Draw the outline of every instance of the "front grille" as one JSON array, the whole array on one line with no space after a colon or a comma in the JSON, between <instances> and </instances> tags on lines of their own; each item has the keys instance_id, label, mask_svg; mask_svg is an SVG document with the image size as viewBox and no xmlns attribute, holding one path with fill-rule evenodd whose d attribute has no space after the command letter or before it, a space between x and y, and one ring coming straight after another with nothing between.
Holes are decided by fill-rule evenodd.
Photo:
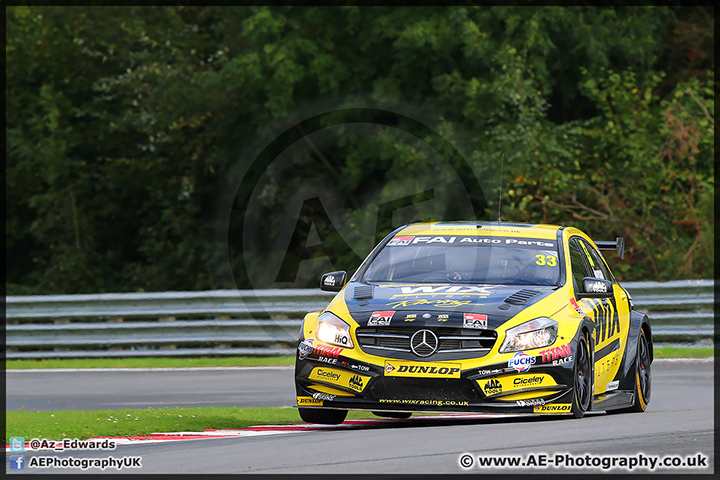
<instances>
[{"instance_id":1,"label":"front grille","mask_svg":"<svg viewBox=\"0 0 720 480\"><path fill-rule=\"evenodd\" d=\"M403 400L413 400L417 399L447 401L478 401L480 396L472 381L465 379L435 379L391 377L377 377L373 382L371 387L365 391L366 398L370 400L388 399Z\"/></svg>"},{"instance_id":2,"label":"front grille","mask_svg":"<svg viewBox=\"0 0 720 480\"><path fill-rule=\"evenodd\" d=\"M356 334L361 349L370 353L379 354L381 350L408 353L412 354L410 346L410 338L419 330L426 329L432 331L438 338L439 342L437 351L433 355L448 353L473 353L473 356L483 356L494 346L498 334L493 330L485 330L443 327L395 327L389 326L387 327L362 327L357 329ZM429 352L418 351L422 355Z\"/></svg>"}]
</instances>

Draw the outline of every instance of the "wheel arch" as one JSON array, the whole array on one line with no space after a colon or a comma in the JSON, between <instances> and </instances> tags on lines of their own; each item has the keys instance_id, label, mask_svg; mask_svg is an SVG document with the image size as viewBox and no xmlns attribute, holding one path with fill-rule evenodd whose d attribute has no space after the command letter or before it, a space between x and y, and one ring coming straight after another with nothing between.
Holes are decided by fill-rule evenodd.
<instances>
[{"instance_id":1,"label":"wheel arch","mask_svg":"<svg viewBox=\"0 0 720 480\"><path fill-rule=\"evenodd\" d=\"M637 355L637 348L639 335L644 334L647 338L650 355L650 363L654 360L652 330L649 317L645 314L631 309L630 316L630 322L623 362L623 369L619 389L629 390L633 390L635 380L634 373L636 369Z\"/></svg>"}]
</instances>

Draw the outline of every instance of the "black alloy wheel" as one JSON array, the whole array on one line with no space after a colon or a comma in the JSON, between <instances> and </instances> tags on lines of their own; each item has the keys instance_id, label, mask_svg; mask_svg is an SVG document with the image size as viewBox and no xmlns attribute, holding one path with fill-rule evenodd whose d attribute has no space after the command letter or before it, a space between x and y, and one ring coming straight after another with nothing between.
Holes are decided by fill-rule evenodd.
<instances>
[{"instance_id":1,"label":"black alloy wheel","mask_svg":"<svg viewBox=\"0 0 720 480\"><path fill-rule=\"evenodd\" d=\"M592 386L593 374L591 366L589 347L585 334L581 334L578 340L573 371L574 383L572 409L572 413L575 418L582 418L589 408L592 397Z\"/></svg>"}]
</instances>

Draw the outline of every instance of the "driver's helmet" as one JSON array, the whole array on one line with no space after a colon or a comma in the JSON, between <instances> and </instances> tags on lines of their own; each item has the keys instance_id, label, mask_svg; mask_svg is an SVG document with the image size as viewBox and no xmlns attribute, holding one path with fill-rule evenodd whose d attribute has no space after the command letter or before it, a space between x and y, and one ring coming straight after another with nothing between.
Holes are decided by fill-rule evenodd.
<instances>
[{"instance_id":1,"label":"driver's helmet","mask_svg":"<svg viewBox=\"0 0 720 480\"><path fill-rule=\"evenodd\" d=\"M504 270L512 270L516 272L528 264L528 259L527 255L523 255L523 250L512 248L501 248L496 250L499 261L500 268Z\"/></svg>"}]
</instances>

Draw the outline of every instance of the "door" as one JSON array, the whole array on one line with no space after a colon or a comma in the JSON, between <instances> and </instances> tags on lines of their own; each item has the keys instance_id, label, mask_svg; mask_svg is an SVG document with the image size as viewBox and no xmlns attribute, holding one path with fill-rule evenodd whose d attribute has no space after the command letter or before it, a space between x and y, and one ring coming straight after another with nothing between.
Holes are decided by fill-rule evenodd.
<instances>
[{"instance_id":1,"label":"door","mask_svg":"<svg viewBox=\"0 0 720 480\"><path fill-rule=\"evenodd\" d=\"M586 276L605 279L613 282L613 297L600 299L594 298L581 299L578 302L585 314L595 322L594 343L594 395L616 389L618 384L620 370L627 341L630 313L628 298L625 292L615 281L607 266L594 246L581 238L575 236L570 243L570 249L573 273L576 290L582 285L582 278Z\"/></svg>"}]
</instances>

